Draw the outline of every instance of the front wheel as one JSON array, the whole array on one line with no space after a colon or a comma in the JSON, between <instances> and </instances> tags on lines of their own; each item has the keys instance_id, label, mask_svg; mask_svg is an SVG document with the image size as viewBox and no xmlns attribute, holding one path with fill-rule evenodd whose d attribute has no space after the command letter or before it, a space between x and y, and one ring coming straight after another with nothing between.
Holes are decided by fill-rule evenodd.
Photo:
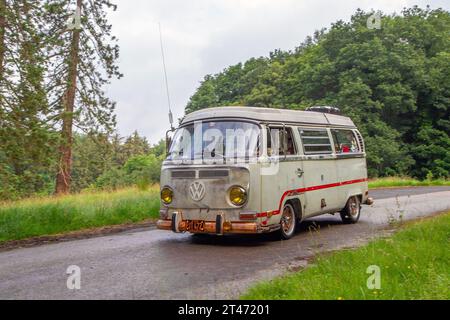
<instances>
[{"instance_id":1,"label":"front wheel","mask_svg":"<svg viewBox=\"0 0 450 320\"><path fill-rule=\"evenodd\" d=\"M280 224L281 225L280 232L281 238L285 240L290 239L294 234L296 228L297 222L295 211L292 205L288 203L283 207L283 209Z\"/></svg>"},{"instance_id":2,"label":"front wheel","mask_svg":"<svg viewBox=\"0 0 450 320\"><path fill-rule=\"evenodd\" d=\"M359 197L355 196L353 196L349 198L345 207L340 213L341 218L344 223L349 224L355 223L359 220L360 216L361 206L360 202Z\"/></svg>"}]
</instances>

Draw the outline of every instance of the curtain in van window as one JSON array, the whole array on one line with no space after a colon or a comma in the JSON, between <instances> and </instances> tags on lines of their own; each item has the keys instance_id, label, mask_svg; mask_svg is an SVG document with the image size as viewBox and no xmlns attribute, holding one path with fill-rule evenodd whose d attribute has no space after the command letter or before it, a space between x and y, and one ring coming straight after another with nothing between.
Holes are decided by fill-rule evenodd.
<instances>
[{"instance_id":1,"label":"curtain in van window","mask_svg":"<svg viewBox=\"0 0 450 320\"><path fill-rule=\"evenodd\" d=\"M268 127L267 130L267 148L269 156L284 155L286 150L286 155L294 155L297 153L296 150L293 136L291 128L285 128L283 131L283 127Z\"/></svg>"},{"instance_id":2,"label":"curtain in van window","mask_svg":"<svg viewBox=\"0 0 450 320\"><path fill-rule=\"evenodd\" d=\"M331 130L335 146L336 153L354 153L361 152L359 145L353 131L349 130L333 129Z\"/></svg>"}]
</instances>

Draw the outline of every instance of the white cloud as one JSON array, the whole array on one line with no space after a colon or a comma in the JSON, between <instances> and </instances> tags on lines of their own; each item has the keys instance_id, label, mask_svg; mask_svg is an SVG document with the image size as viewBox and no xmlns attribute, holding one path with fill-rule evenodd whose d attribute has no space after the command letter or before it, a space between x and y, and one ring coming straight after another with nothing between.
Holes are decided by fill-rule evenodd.
<instances>
[{"instance_id":1,"label":"white cloud","mask_svg":"<svg viewBox=\"0 0 450 320\"><path fill-rule=\"evenodd\" d=\"M358 7L364 10L381 10L387 13L398 12L404 7L415 5L449 8L447 1L371 0L325 1L268 0L115 0L118 10L110 15L110 20L113 25L113 33L118 37L121 50L120 67L125 76L108 87L108 93L117 103L118 132L126 136L136 129L153 143L163 137L168 125L167 106L159 41L158 21L162 24L164 45L172 104L175 119L184 115L184 107L201 80L206 74L219 72L228 66L255 56L267 56L270 51L279 48L285 50L292 49L315 31L329 25L339 19L348 20Z\"/></svg>"}]
</instances>

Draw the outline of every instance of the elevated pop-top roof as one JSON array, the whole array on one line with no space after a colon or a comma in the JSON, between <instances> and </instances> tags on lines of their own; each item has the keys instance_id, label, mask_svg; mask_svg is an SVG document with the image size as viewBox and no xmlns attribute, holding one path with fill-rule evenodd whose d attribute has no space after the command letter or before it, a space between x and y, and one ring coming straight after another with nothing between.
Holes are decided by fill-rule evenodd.
<instances>
[{"instance_id":1,"label":"elevated pop-top roof","mask_svg":"<svg viewBox=\"0 0 450 320\"><path fill-rule=\"evenodd\" d=\"M242 118L272 123L274 122L287 123L309 124L316 125L330 125L352 127L356 127L350 118L344 116L326 113L311 111L306 111L282 109L267 108L240 106L226 106L222 107L218 107L202 109L188 114L182 119L182 125L190 122L204 120L214 118Z\"/></svg>"}]
</instances>

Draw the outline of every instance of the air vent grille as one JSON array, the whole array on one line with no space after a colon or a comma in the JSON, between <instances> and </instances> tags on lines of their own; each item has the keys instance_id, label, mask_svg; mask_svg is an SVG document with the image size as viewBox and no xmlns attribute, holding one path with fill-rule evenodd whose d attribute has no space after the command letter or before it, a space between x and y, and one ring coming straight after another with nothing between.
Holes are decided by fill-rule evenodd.
<instances>
[{"instance_id":1,"label":"air vent grille","mask_svg":"<svg viewBox=\"0 0 450 320\"><path fill-rule=\"evenodd\" d=\"M200 170L199 173L199 178L219 178L228 177L229 173L229 171L227 170Z\"/></svg>"},{"instance_id":2,"label":"air vent grille","mask_svg":"<svg viewBox=\"0 0 450 320\"><path fill-rule=\"evenodd\" d=\"M186 179L195 178L195 170L179 170L175 171L172 171L171 173L171 177L175 179Z\"/></svg>"}]
</instances>

